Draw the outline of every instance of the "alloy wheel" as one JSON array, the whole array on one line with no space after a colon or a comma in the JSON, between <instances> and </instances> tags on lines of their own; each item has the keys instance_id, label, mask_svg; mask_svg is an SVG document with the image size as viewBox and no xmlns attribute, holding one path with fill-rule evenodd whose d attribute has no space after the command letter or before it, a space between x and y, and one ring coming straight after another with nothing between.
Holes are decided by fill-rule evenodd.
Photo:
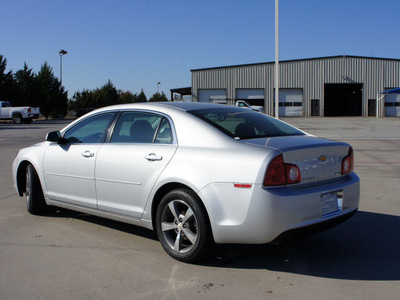
<instances>
[{"instance_id":1,"label":"alloy wheel","mask_svg":"<svg viewBox=\"0 0 400 300\"><path fill-rule=\"evenodd\" d=\"M163 236L169 247L174 251L178 253L187 253L195 246L198 238L198 224L197 219L193 211L188 204L181 200L172 200L165 207L161 216L161 228Z\"/></svg>"}]
</instances>

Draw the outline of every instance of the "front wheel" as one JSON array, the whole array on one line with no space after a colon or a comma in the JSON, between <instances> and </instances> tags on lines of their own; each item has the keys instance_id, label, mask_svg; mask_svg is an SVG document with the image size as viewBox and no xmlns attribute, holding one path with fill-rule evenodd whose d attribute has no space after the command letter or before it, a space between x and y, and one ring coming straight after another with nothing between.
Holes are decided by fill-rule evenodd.
<instances>
[{"instance_id":1,"label":"front wheel","mask_svg":"<svg viewBox=\"0 0 400 300\"><path fill-rule=\"evenodd\" d=\"M207 215L196 194L190 190L182 189L178 189L170 192L163 197L157 209L156 220L156 231L161 244L166 252L172 257L180 261L187 262L194 262L204 258L209 253L212 243L211 231Z\"/></svg>"},{"instance_id":2,"label":"front wheel","mask_svg":"<svg viewBox=\"0 0 400 300\"><path fill-rule=\"evenodd\" d=\"M32 165L28 165L26 172L26 188L25 192L27 204L27 208L28 212L35 215L39 215L43 214L47 212L47 206L44 198L42 189L38 175L35 169Z\"/></svg>"}]
</instances>

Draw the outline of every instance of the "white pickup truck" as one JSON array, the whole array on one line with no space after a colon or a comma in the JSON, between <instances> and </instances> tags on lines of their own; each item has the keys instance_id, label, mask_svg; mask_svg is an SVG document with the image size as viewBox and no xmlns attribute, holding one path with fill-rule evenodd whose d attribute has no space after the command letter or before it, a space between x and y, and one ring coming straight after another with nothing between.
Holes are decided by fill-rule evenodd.
<instances>
[{"instance_id":1,"label":"white pickup truck","mask_svg":"<svg viewBox=\"0 0 400 300\"><path fill-rule=\"evenodd\" d=\"M10 102L4 101L0 101L0 120L12 120L16 124L27 123L31 123L33 118L34 119L35 119L39 117L40 113L40 110L37 106L36 108L30 107L12 107Z\"/></svg>"},{"instance_id":2,"label":"white pickup truck","mask_svg":"<svg viewBox=\"0 0 400 300\"><path fill-rule=\"evenodd\" d=\"M236 100L234 103L235 106L245 108L251 109L251 110L259 112L264 113L264 108L265 107L261 106L252 105L247 102L243 100ZM226 104L233 105L233 103L231 102L229 102L225 99L214 99L210 100L210 102L218 104Z\"/></svg>"},{"instance_id":3,"label":"white pickup truck","mask_svg":"<svg viewBox=\"0 0 400 300\"><path fill-rule=\"evenodd\" d=\"M259 106L251 105L245 101L243 100L237 100L236 102L236 106L238 107L242 107L246 108L263 113L264 112L264 108L263 106Z\"/></svg>"}]
</instances>

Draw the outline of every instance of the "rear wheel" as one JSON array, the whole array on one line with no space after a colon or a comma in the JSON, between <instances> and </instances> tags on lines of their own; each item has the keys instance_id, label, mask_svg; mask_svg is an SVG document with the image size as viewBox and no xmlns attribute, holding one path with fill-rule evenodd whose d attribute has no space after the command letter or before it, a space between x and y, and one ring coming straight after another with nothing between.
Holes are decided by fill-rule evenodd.
<instances>
[{"instance_id":1,"label":"rear wheel","mask_svg":"<svg viewBox=\"0 0 400 300\"><path fill-rule=\"evenodd\" d=\"M13 119L13 123L17 124L21 124L22 122L22 116L18 114L15 114L12 119Z\"/></svg>"},{"instance_id":2,"label":"rear wheel","mask_svg":"<svg viewBox=\"0 0 400 300\"><path fill-rule=\"evenodd\" d=\"M43 214L47 212L47 206L44 199L43 193L38 175L35 169L32 165L28 165L26 172L26 188L25 192L27 203L27 208L28 212L32 214L37 215Z\"/></svg>"},{"instance_id":3,"label":"rear wheel","mask_svg":"<svg viewBox=\"0 0 400 300\"><path fill-rule=\"evenodd\" d=\"M194 262L206 257L212 245L212 240L210 227L207 214L204 209L195 193L189 190L183 189L178 189L170 192L163 197L158 207L156 217L156 231L161 244L167 253L172 257L180 261L187 262Z\"/></svg>"}]
</instances>

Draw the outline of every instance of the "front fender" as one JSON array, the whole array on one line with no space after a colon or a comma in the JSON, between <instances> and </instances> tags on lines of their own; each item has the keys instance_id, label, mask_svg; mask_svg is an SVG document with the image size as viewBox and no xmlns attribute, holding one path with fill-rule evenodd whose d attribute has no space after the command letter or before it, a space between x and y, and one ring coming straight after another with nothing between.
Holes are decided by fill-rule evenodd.
<instances>
[{"instance_id":1,"label":"front fender","mask_svg":"<svg viewBox=\"0 0 400 300\"><path fill-rule=\"evenodd\" d=\"M47 149L48 143L42 143L26 148L20 150L17 156L14 160L12 166L12 171L13 177L14 187L19 196L22 196L25 191L25 184L26 186L25 178L26 168L30 163L34 167L39 177L44 195L46 196L46 191L47 191L44 178L43 167L42 163L45 151Z\"/></svg>"}]
</instances>

